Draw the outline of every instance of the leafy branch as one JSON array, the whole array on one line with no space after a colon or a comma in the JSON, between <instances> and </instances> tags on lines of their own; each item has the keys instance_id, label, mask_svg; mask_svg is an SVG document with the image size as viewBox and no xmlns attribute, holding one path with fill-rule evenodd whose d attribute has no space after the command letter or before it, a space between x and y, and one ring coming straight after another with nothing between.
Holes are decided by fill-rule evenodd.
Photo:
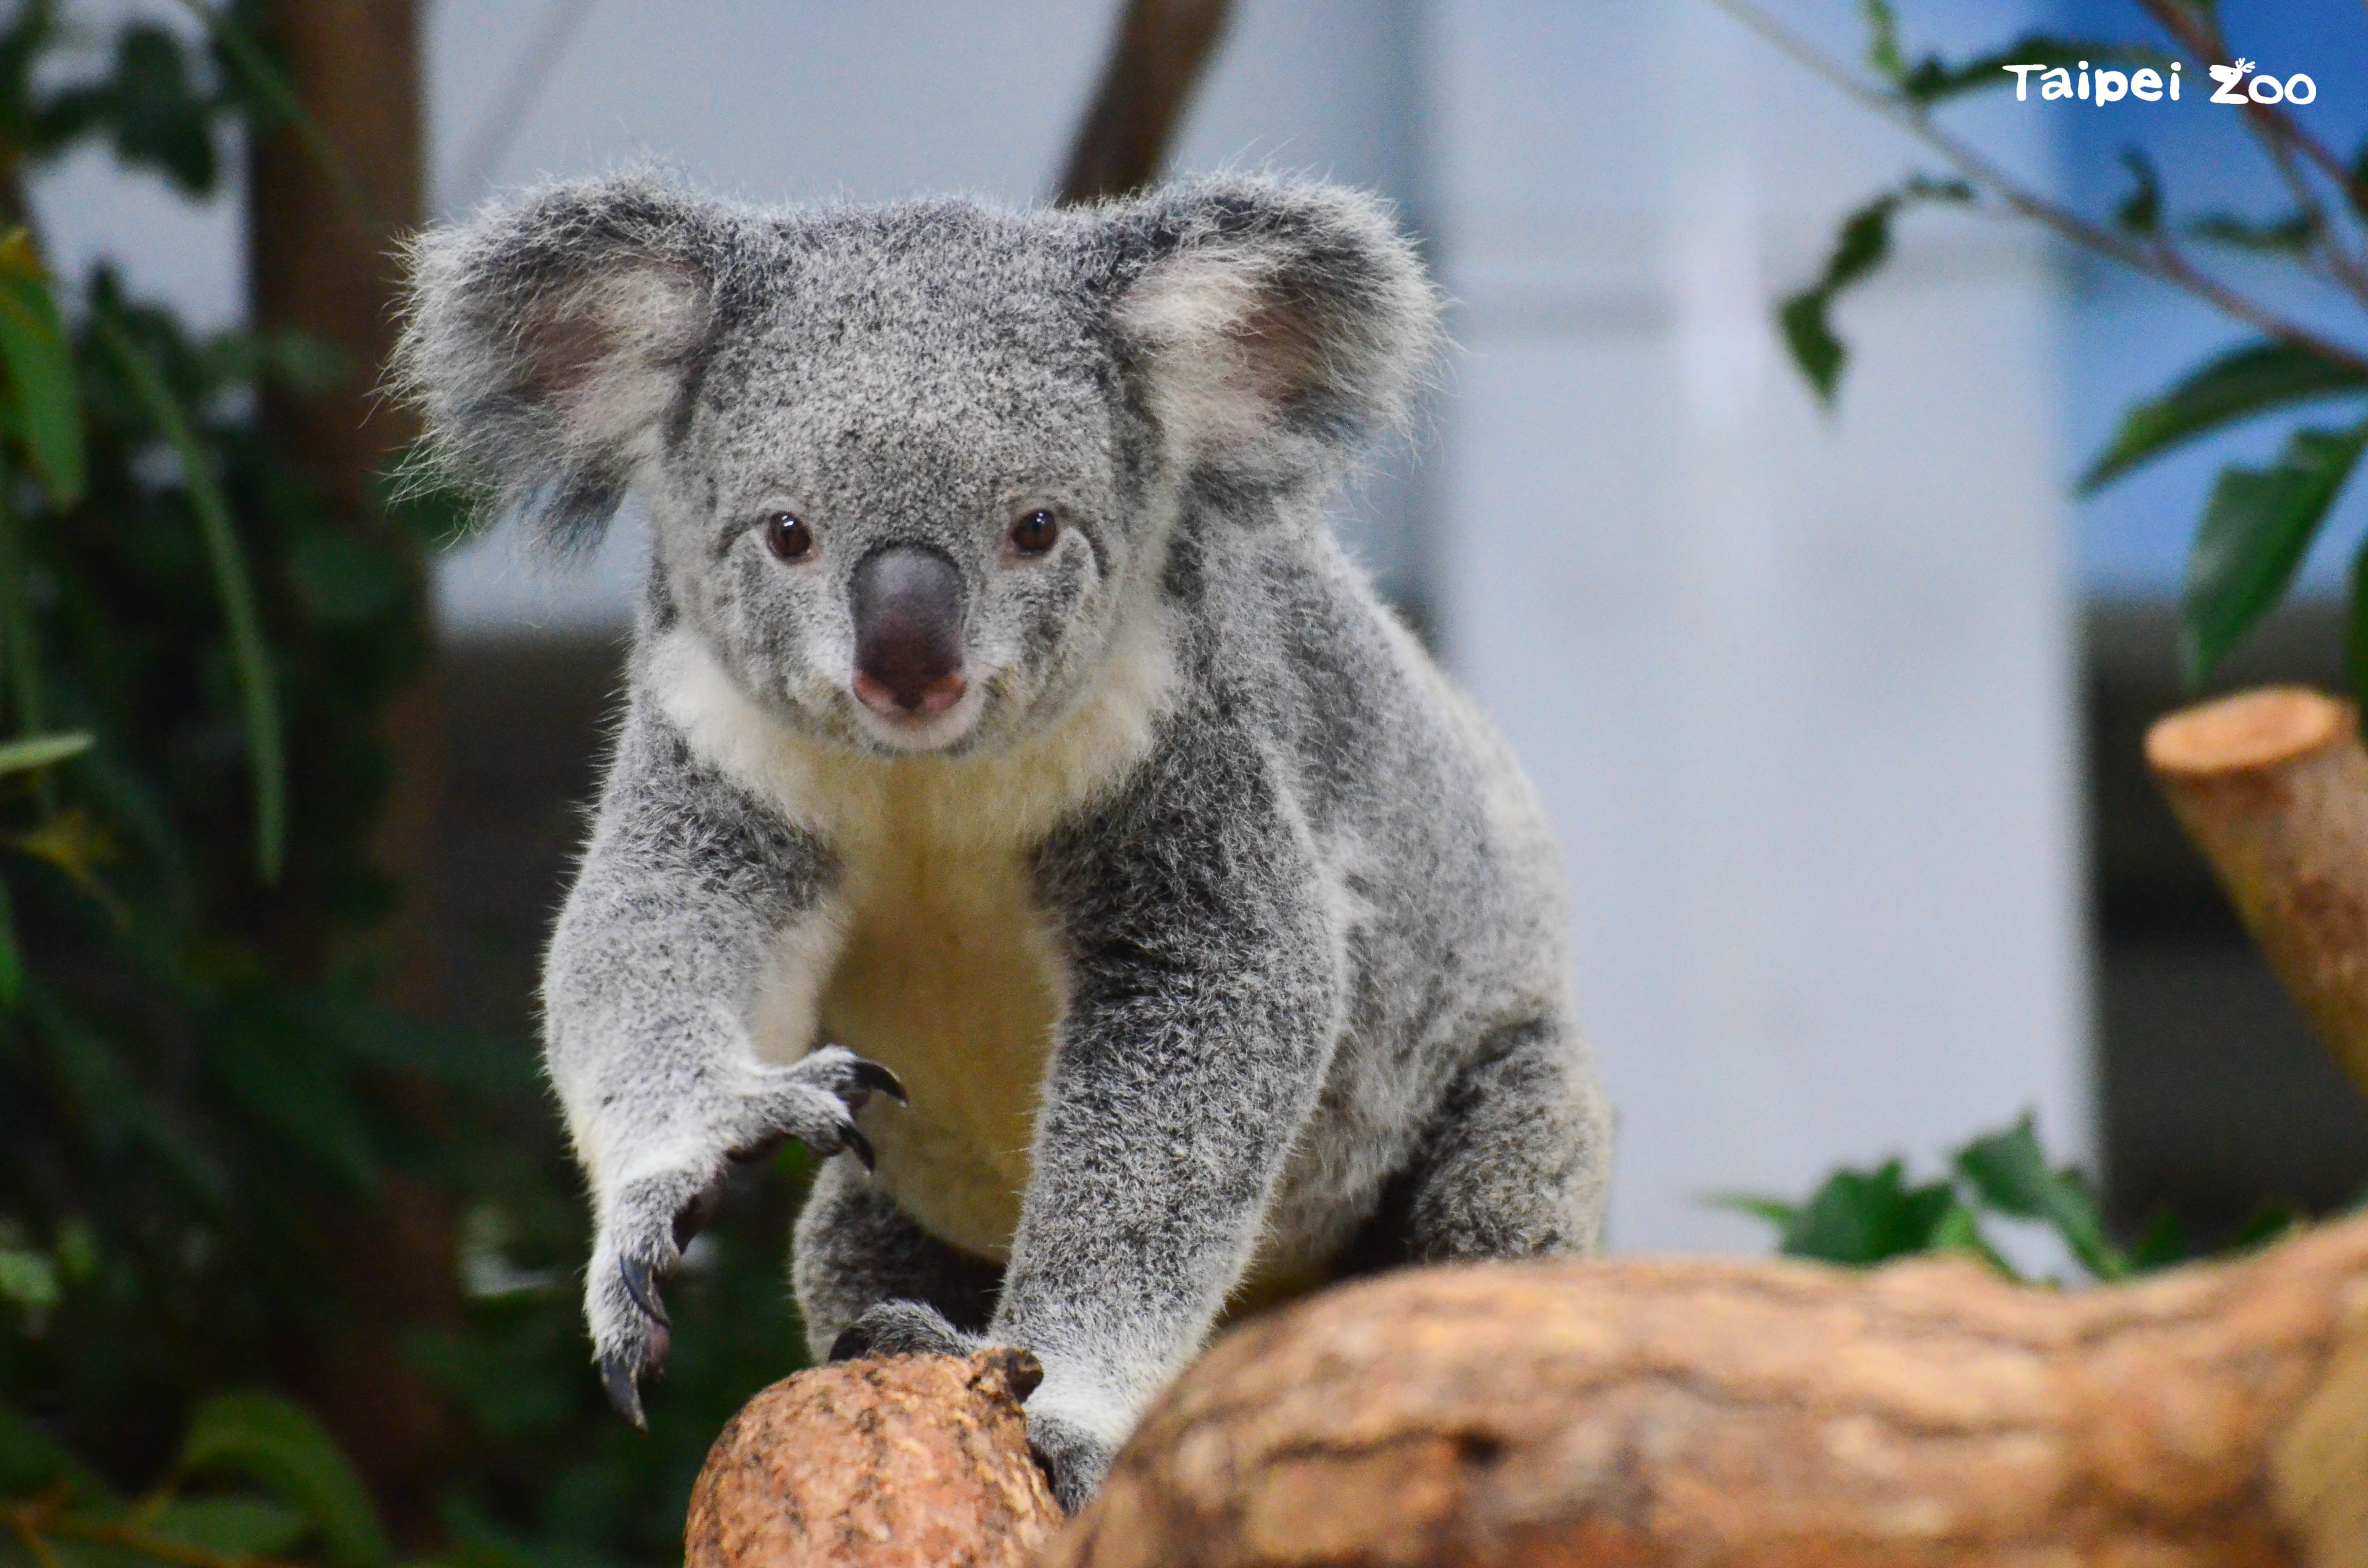
<instances>
[{"instance_id":1,"label":"leafy branch","mask_svg":"<svg viewBox=\"0 0 2368 1568\"><path fill-rule=\"evenodd\" d=\"M2368 307L2368 269L2360 233L2368 222L2368 165L2349 166L2283 106L2247 101L2243 122L2266 153L2294 205L2289 214L2265 223L2213 211L2182 225L2169 222L2164 182L2143 148L2123 150L2133 186L2108 222L2093 219L2021 183L1976 148L1935 122L1934 106L1964 94L2005 86L2008 66L2163 60L2146 47L2025 36L2009 49L1953 66L1932 55L1908 65L1889 0L1864 0L1873 81L1827 55L1749 0L1713 1L1760 38L1941 155L1956 177L1917 176L1847 215L1821 278L1781 303L1777 320L1800 371L1822 401L1832 403L1848 352L1827 320L1836 297L1873 275L1889 252L1891 221L1908 206L1934 200L1985 201L2109 261L2187 293L2260 335L2193 370L2160 395L2133 408L2079 482L2087 494L2196 438L2295 404L2368 395L2368 349L2305 324L2199 265L2179 236L2290 264ZM2215 482L2198 526L2182 591L2182 667L2189 685L2199 687L2285 594L2368 445L2368 425L2356 415L2343 428L2298 430L2267 468L2227 467ZM2176 43L2214 64L2232 59L2211 7L2171 0L2140 0L2145 10ZM2368 546L2357 558L2348 651L2355 692L2368 697Z\"/></svg>"}]
</instances>

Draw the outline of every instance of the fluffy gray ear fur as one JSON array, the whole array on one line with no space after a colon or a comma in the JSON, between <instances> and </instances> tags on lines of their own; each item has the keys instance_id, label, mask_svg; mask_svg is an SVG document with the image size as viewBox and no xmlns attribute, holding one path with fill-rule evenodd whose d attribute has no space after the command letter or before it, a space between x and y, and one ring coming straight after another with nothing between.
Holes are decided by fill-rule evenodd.
<instances>
[{"instance_id":1,"label":"fluffy gray ear fur","mask_svg":"<svg viewBox=\"0 0 2368 1568\"><path fill-rule=\"evenodd\" d=\"M1105 209L1116 290L1110 318L1172 455L1206 483L1281 490L1331 477L1402 424L1443 345L1440 300L1417 254L1381 199L1352 189L1220 176L1180 185Z\"/></svg>"},{"instance_id":2,"label":"fluffy gray ear fur","mask_svg":"<svg viewBox=\"0 0 2368 1568\"><path fill-rule=\"evenodd\" d=\"M411 244L407 319L393 367L392 388L425 415L427 461L436 472L478 493L494 517L517 513L548 543L565 551L595 544L623 497L633 472L688 405L694 369L710 334L734 219L725 208L682 194L655 176L643 173L551 187L485 210L466 223L428 230Z\"/></svg>"}]
</instances>

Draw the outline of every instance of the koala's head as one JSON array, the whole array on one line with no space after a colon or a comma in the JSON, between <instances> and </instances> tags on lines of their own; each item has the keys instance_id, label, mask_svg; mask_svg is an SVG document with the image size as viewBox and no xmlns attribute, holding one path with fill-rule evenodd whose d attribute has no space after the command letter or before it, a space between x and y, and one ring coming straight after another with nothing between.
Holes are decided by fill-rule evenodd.
<instances>
[{"instance_id":1,"label":"koala's head","mask_svg":"<svg viewBox=\"0 0 2368 1568\"><path fill-rule=\"evenodd\" d=\"M1340 189L1225 177L1092 209L1009 212L957 199L765 212L700 199L640 175L550 188L420 240L396 385L427 414L432 453L446 472L564 548L595 540L630 487L643 492L657 531L647 625L699 634L750 695L803 729L876 753L982 747L1047 722L1087 686L1130 617L1160 614L1163 569L1179 529L1198 529L1204 560L1252 546L1258 529L1298 526L1362 446L1402 415L1437 340L1437 301L1411 250L1373 199Z\"/></svg>"}]
</instances>

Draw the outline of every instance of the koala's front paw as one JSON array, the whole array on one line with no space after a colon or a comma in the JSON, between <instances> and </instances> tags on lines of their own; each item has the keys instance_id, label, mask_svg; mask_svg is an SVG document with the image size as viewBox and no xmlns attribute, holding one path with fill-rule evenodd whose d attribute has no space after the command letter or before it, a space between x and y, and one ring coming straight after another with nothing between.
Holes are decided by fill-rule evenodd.
<instances>
[{"instance_id":1,"label":"koala's front paw","mask_svg":"<svg viewBox=\"0 0 2368 1568\"><path fill-rule=\"evenodd\" d=\"M1132 1410L1086 1360L1073 1354L1039 1354L1043 1366L1043 1380L1027 1398L1024 1408L1030 1444L1063 1510L1074 1516L1099 1490L1133 1425Z\"/></svg>"},{"instance_id":2,"label":"koala's front paw","mask_svg":"<svg viewBox=\"0 0 2368 1568\"><path fill-rule=\"evenodd\" d=\"M1053 1495L1065 1513L1074 1516L1090 1501L1102 1484L1117 1451L1119 1442L1053 1409L1040 1409L1032 1399L1025 1411L1030 1447L1048 1477Z\"/></svg>"},{"instance_id":3,"label":"koala's front paw","mask_svg":"<svg viewBox=\"0 0 2368 1568\"><path fill-rule=\"evenodd\" d=\"M762 1159L793 1137L825 1157L850 1151L871 1169L875 1155L854 1119L876 1091L905 1100L903 1086L890 1071L837 1046L818 1050L792 1065L757 1068L703 1152L669 1167L642 1172L622 1182L606 1204L589 1274L586 1312L608 1395L618 1412L638 1426L645 1425L638 1384L661 1370L670 1347L670 1323L658 1287L678 1267L682 1249L712 1216L720 1202L731 1164Z\"/></svg>"},{"instance_id":4,"label":"koala's front paw","mask_svg":"<svg viewBox=\"0 0 2368 1568\"><path fill-rule=\"evenodd\" d=\"M937 1309L916 1301L890 1301L875 1304L840 1332L833 1342L828 1358L830 1362L911 1354L970 1355L985 1346L984 1338L957 1330Z\"/></svg>"}]
</instances>

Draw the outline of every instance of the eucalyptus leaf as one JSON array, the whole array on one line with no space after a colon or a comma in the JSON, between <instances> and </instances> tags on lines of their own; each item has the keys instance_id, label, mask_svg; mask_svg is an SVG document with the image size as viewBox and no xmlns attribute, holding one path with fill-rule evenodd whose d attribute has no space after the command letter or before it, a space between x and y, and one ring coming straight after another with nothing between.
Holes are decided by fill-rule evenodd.
<instances>
[{"instance_id":1,"label":"eucalyptus leaf","mask_svg":"<svg viewBox=\"0 0 2368 1568\"><path fill-rule=\"evenodd\" d=\"M2355 554L2351 573L2350 597L2345 637L2345 661L2349 686L2355 701L2368 703L2368 539L2364 539Z\"/></svg>"},{"instance_id":2,"label":"eucalyptus leaf","mask_svg":"<svg viewBox=\"0 0 2368 1568\"><path fill-rule=\"evenodd\" d=\"M1777 313L1779 326L1795 363L1823 403L1832 404L1848 356L1847 347L1832 330L1828 313L1837 296L1873 274L1889 255L1893 217L1904 207L1922 203L1964 203L1973 200L1972 187L1962 182L1917 176L1847 215L1840 224L1834 247L1817 283L1781 301Z\"/></svg>"},{"instance_id":3,"label":"eucalyptus leaf","mask_svg":"<svg viewBox=\"0 0 2368 1568\"><path fill-rule=\"evenodd\" d=\"M2301 429L2289 437L2274 466L2262 470L2231 467L2221 472L2192 547L2181 605L2183 668L2190 687L2198 687L2283 595L2368 441L2368 420L2344 432Z\"/></svg>"},{"instance_id":4,"label":"eucalyptus leaf","mask_svg":"<svg viewBox=\"0 0 2368 1568\"><path fill-rule=\"evenodd\" d=\"M329 1562L338 1568L370 1568L388 1560L392 1551L365 1486L341 1449L308 1411L279 1395L258 1392L217 1396L195 1412L176 1470L183 1476L234 1477L254 1483L317 1528Z\"/></svg>"},{"instance_id":5,"label":"eucalyptus leaf","mask_svg":"<svg viewBox=\"0 0 2368 1568\"><path fill-rule=\"evenodd\" d=\"M2091 493L2178 446L2231 424L2302 402L2368 392L2368 375L2283 342L2261 341L2241 347L2202 365L2159 396L2129 409L2113 438L2078 483L2082 494Z\"/></svg>"},{"instance_id":6,"label":"eucalyptus leaf","mask_svg":"<svg viewBox=\"0 0 2368 1568\"><path fill-rule=\"evenodd\" d=\"M40 478L59 506L78 502L85 487L83 418L72 350L50 288L28 232L19 228L0 241L0 362L7 369L16 418Z\"/></svg>"},{"instance_id":7,"label":"eucalyptus leaf","mask_svg":"<svg viewBox=\"0 0 2368 1568\"><path fill-rule=\"evenodd\" d=\"M0 776L47 767L81 754L93 744L94 737L87 733L75 732L28 737L0 744Z\"/></svg>"},{"instance_id":8,"label":"eucalyptus leaf","mask_svg":"<svg viewBox=\"0 0 2368 1568\"><path fill-rule=\"evenodd\" d=\"M131 388L180 459L188 494L199 520L229 631L244 703L256 795L257 861L262 881L276 883L284 857L286 781L280 722L268 648L230 511L183 409L146 355L120 326L102 313L93 317L97 333L118 362Z\"/></svg>"},{"instance_id":9,"label":"eucalyptus leaf","mask_svg":"<svg viewBox=\"0 0 2368 1568\"><path fill-rule=\"evenodd\" d=\"M1787 1225L1779 1249L1785 1255L1845 1265L1864 1266L1926 1250L1957 1200L1952 1186L1945 1181L1919 1187L1906 1185L1902 1162L1895 1159L1871 1172L1836 1171Z\"/></svg>"},{"instance_id":10,"label":"eucalyptus leaf","mask_svg":"<svg viewBox=\"0 0 2368 1568\"><path fill-rule=\"evenodd\" d=\"M294 1509L259 1498L241 1495L198 1498L171 1498L154 1508L142 1520L147 1532L165 1541L227 1558L241 1560L279 1556L299 1542L311 1528L305 1516Z\"/></svg>"},{"instance_id":11,"label":"eucalyptus leaf","mask_svg":"<svg viewBox=\"0 0 2368 1568\"><path fill-rule=\"evenodd\" d=\"M1986 1203L2005 1215L2042 1221L2055 1230L2082 1266L2101 1279L2118 1278L2129 1272L2127 1262L2107 1241L2101 1217L2075 1172L2051 1169L2036 1139L2033 1118L2027 1113L2011 1130L1975 1141L1957 1153L1955 1166Z\"/></svg>"},{"instance_id":12,"label":"eucalyptus leaf","mask_svg":"<svg viewBox=\"0 0 2368 1568\"><path fill-rule=\"evenodd\" d=\"M24 969L22 954L16 935L13 903L5 881L0 881L0 1008L14 1010L21 1001L24 988Z\"/></svg>"}]
</instances>

